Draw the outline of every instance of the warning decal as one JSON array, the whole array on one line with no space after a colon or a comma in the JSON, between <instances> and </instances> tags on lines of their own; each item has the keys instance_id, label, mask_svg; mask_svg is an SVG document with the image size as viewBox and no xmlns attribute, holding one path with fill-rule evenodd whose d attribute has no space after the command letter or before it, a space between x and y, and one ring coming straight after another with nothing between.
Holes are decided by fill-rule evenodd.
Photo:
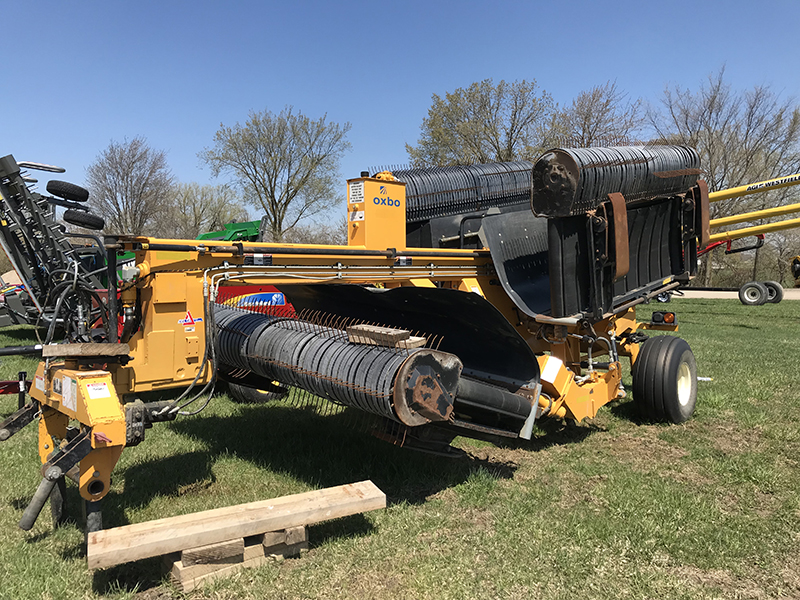
<instances>
[{"instance_id":1,"label":"warning decal","mask_svg":"<svg viewBox=\"0 0 800 600\"><path fill-rule=\"evenodd\" d=\"M99 399L112 397L107 382L100 382L98 383L88 383L86 386L88 395L90 399Z\"/></svg>"},{"instance_id":2,"label":"warning decal","mask_svg":"<svg viewBox=\"0 0 800 600\"><path fill-rule=\"evenodd\" d=\"M186 326L190 326L203 321L202 317L193 318L190 311L187 310L186 316L182 319L177 322L180 324Z\"/></svg>"}]
</instances>

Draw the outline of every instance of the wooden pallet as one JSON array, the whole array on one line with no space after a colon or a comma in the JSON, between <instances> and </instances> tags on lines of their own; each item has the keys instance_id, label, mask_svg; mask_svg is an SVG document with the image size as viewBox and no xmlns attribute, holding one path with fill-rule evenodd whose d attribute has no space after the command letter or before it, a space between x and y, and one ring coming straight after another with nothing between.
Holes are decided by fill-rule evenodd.
<instances>
[{"instance_id":1,"label":"wooden pallet","mask_svg":"<svg viewBox=\"0 0 800 600\"><path fill-rule=\"evenodd\" d=\"M300 538L299 527L304 531L307 525L386 507L386 495L369 480L355 483L267 500L141 523L89 533L87 543L87 561L90 569L104 568L146 558L171 554L173 563L180 562L177 571L202 567L179 577L194 580L231 566L252 566L268 559L268 555L299 551L307 541L304 532ZM277 547L280 552L266 551Z\"/></svg>"}]
</instances>

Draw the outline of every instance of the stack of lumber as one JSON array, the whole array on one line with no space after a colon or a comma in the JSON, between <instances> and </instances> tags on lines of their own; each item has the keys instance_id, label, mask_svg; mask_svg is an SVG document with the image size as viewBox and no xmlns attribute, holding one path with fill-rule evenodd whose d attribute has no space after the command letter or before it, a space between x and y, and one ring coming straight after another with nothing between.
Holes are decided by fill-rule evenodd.
<instances>
[{"instance_id":1,"label":"stack of lumber","mask_svg":"<svg viewBox=\"0 0 800 600\"><path fill-rule=\"evenodd\" d=\"M306 525L386 507L386 495L369 480L355 483L278 498L141 523L89 533L87 543L88 566L92 569L103 568L156 556L164 556L169 565L172 578L185 592L209 580L229 575L244 567L257 566L271 559L297 555L308 546Z\"/></svg>"}]
</instances>

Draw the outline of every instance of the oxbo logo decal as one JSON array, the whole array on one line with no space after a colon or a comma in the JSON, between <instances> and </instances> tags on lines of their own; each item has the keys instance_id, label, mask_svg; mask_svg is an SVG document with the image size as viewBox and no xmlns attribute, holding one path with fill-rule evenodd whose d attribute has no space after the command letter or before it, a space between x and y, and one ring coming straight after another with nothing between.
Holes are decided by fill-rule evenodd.
<instances>
[{"instance_id":1,"label":"oxbo logo decal","mask_svg":"<svg viewBox=\"0 0 800 600\"><path fill-rule=\"evenodd\" d=\"M387 189L385 185L381 185L379 188L379 196L376 196L373 200L373 204L378 205L400 207L401 203L400 199L393 199L388 196Z\"/></svg>"},{"instance_id":2,"label":"oxbo logo decal","mask_svg":"<svg viewBox=\"0 0 800 600\"><path fill-rule=\"evenodd\" d=\"M400 207L402 202L398 199L394 199L387 197L375 197L372 202L376 205L380 205Z\"/></svg>"}]
</instances>

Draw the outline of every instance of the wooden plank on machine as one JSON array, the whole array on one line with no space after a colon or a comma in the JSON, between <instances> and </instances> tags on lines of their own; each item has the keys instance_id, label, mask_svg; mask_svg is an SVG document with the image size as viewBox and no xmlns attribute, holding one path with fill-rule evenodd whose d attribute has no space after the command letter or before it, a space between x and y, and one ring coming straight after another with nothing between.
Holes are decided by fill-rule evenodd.
<instances>
[{"instance_id":1,"label":"wooden plank on machine","mask_svg":"<svg viewBox=\"0 0 800 600\"><path fill-rule=\"evenodd\" d=\"M89 569L97 569L192 548L338 518L386 507L385 494L370 480L267 500L141 523L90 533L88 537L87 556Z\"/></svg>"},{"instance_id":2,"label":"wooden plank on machine","mask_svg":"<svg viewBox=\"0 0 800 600\"><path fill-rule=\"evenodd\" d=\"M411 336L409 330L390 328L366 324L351 325L346 328L348 339L351 343L410 349L424 346L427 342L426 337L416 336Z\"/></svg>"},{"instance_id":3,"label":"wooden plank on machine","mask_svg":"<svg viewBox=\"0 0 800 600\"><path fill-rule=\"evenodd\" d=\"M130 354L131 350L127 343L75 343L73 344L50 344L42 346L42 357L47 358L61 357L70 358L68 357L96 356L100 357L107 356L124 356Z\"/></svg>"}]
</instances>

